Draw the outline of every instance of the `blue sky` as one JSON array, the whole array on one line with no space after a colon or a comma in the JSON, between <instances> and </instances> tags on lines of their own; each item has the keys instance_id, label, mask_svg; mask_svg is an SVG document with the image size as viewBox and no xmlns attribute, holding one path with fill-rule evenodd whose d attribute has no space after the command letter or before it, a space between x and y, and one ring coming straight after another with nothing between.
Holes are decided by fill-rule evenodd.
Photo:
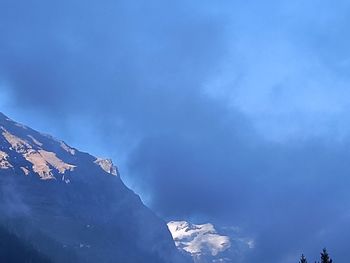
<instances>
[{"instance_id":1,"label":"blue sky","mask_svg":"<svg viewBox=\"0 0 350 263\"><path fill-rule=\"evenodd\" d=\"M191 219L195 221L210 221L222 226L237 226L256 240L256 248L246 258L246 262L290 262L302 252L315 256L326 245L339 262L345 261L350 234L349 156L350 40L348 31L350 4L345 1L169 1L101 1L63 0L55 3L41 0L0 0L0 107L4 113L35 128L52 134L85 151L111 157L119 164L124 180L142 196L143 200L165 219Z\"/></svg>"}]
</instances>

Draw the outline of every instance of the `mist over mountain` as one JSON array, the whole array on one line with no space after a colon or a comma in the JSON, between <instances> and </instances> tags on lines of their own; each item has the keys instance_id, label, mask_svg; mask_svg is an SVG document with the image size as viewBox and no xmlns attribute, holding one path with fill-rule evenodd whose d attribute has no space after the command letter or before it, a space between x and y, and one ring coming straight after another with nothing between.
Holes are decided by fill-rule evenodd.
<instances>
[{"instance_id":1,"label":"mist over mountain","mask_svg":"<svg viewBox=\"0 0 350 263\"><path fill-rule=\"evenodd\" d=\"M126 187L121 180L117 169L110 160L101 159L73 148L61 141L13 121L4 115L0 113L0 224L12 229L16 235L25 239L34 247L38 249L53 262L112 262L135 263L145 262L160 263L176 263L189 262L177 251L166 224L144 205L136 194Z\"/></svg>"},{"instance_id":2,"label":"mist over mountain","mask_svg":"<svg viewBox=\"0 0 350 263\"><path fill-rule=\"evenodd\" d=\"M73 0L0 0L0 110L12 118L33 128L61 138L81 151L117 160L118 170L107 160L87 156L76 160L59 146L49 149L42 138L33 138L44 148L16 156L6 148L4 157L12 161L1 165L24 177L37 178L42 185L65 185L60 188L83 188L86 201L81 203L93 211L98 202L92 193L107 194L121 173L122 182L138 194L143 202L165 221L182 220L194 225L211 223L221 236L238 237L234 231L239 228L239 236L252 238L255 245L244 258L244 263L295 263L302 253L313 263L322 248L327 247L336 262L347 262L350 236L350 168L349 164L350 148L350 88L350 1L298 0L235 1L177 0L109 0L95 1ZM12 203L4 210L18 218L18 212L31 212L26 203L35 192L42 199L40 187L32 188L30 197L17 194L13 187L21 188L28 184L15 182L4 187L2 195ZM58 254L73 254L86 248L84 242L79 249L70 246L61 253L62 243L41 232L41 239L50 244ZM83 191L58 189L54 202L62 202ZM8 130L7 138L12 141L11 134L23 139L32 146L39 147L32 139ZM100 174L99 178L107 183L96 184L90 173ZM16 223L21 238L30 227L19 227ZM53 206L37 201L44 210ZM78 172L85 179L77 186ZM80 172L88 160L88 172ZM31 222L28 215L23 221L25 226ZM235 251L241 248L239 243L231 246ZM107 172L108 180L102 174L98 167ZM54 188L45 186L47 193ZM74 206L82 207L73 199ZM17 165L15 157L21 160Z\"/></svg>"}]
</instances>

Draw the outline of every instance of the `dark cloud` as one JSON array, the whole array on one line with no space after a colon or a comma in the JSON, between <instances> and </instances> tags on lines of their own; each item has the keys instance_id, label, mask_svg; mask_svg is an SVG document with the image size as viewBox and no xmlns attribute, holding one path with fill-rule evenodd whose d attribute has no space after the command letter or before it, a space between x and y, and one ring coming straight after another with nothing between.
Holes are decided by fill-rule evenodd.
<instances>
[{"instance_id":1,"label":"dark cloud","mask_svg":"<svg viewBox=\"0 0 350 263\"><path fill-rule=\"evenodd\" d=\"M301 2L271 1L258 4L226 1L215 3L199 1L85 1L77 0L53 2L37 0L30 1L2 0L0 4L0 94L9 94L7 109L27 122L31 121L47 130L55 130L61 138L81 144L85 149L93 151L98 143L109 155L125 159L122 169L124 176L160 215L168 219L194 218L198 220L207 220L226 226L238 226L256 239L256 248L247 257L246 262L293 262L301 251L316 255L323 246L329 246L338 261L344 260L347 249L344 244L350 233L347 220L349 212L348 175L349 142L347 133L339 139L331 137L342 127L346 127L347 93L343 90L347 83L347 46L337 39L343 39L345 15L348 5L342 1L337 8L315 2L300 8ZM320 12L312 10L317 3ZM320 136L318 130L328 130ZM343 55L342 63L336 60ZM289 137L280 136L285 131ZM270 14L273 6L277 11Z\"/></svg>"},{"instance_id":2,"label":"dark cloud","mask_svg":"<svg viewBox=\"0 0 350 263\"><path fill-rule=\"evenodd\" d=\"M337 234L325 231L348 213L347 189L349 184L348 173L348 144L334 146L326 145L321 142L307 142L276 146L252 139L247 141L230 134L212 137L209 141L205 137L215 129L201 130L195 140L187 141L175 135L170 138L149 138L144 140L131 158L132 166L142 180L156 195L151 206L169 217L187 218L193 215L201 215L201 220L211 220L220 224L229 224L241 226L250 234L255 236L257 249L248 262L255 262L263 257L268 262L289 262L290 253L295 257L302 251L317 255L319 247L330 246L336 249L338 242L331 241ZM337 248L340 257L346 252Z\"/></svg>"}]
</instances>

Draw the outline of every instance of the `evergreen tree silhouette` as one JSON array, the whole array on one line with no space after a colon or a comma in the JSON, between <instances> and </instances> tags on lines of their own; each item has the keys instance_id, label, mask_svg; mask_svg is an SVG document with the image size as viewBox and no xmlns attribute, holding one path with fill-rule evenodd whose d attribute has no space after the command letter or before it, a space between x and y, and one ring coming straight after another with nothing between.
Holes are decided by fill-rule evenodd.
<instances>
[{"instance_id":1,"label":"evergreen tree silhouette","mask_svg":"<svg viewBox=\"0 0 350 263\"><path fill-rule=\"evenodd\" d=\"M333 261L329 256L328 252L327 252L326 248L324 248L321 254L321 263L332 263Z\"/></svg>"},{"instance_id":2,"label":"evergreen tree silhouette","mask_svg":"<svg viewBox=\"0 0 350 263\"><path fill-rule=\"evenodd\" d=\"M307 263L306 257L305 257L303 253L302 255L299 263Z\"/></svg>"}]
</instances>

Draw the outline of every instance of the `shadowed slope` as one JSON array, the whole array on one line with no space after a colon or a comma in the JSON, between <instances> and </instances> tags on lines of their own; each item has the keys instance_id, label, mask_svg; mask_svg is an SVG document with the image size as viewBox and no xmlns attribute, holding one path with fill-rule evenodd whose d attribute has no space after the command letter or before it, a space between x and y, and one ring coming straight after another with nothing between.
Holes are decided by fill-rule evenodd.
<instances>
[{"instance_id":1,"label":"shadowed slope","mask_svg":"<svg viewBox=\"0 0 350 263\"><path fill-rule=\"evenodd\" d=\"M114 165L108 160L105 161L70 147L62 141L57 140L50 136L42 134L9 119L4 115L0 115L0 210L3 215L1 220L9 222L16 227L20 226L25 235L46 254L53 258L57 262L62 262L61 254L56 252L57 243L62 248L73 252L77 257L79 262L110 262L137 263L141 262L164 263L187 262L179 254L175 247L165 223L161 220L151 211L143 205L139 197L126 187L121 180ZM54 242L42 242L46 239Z\"/></svg>"}]
</instances>

